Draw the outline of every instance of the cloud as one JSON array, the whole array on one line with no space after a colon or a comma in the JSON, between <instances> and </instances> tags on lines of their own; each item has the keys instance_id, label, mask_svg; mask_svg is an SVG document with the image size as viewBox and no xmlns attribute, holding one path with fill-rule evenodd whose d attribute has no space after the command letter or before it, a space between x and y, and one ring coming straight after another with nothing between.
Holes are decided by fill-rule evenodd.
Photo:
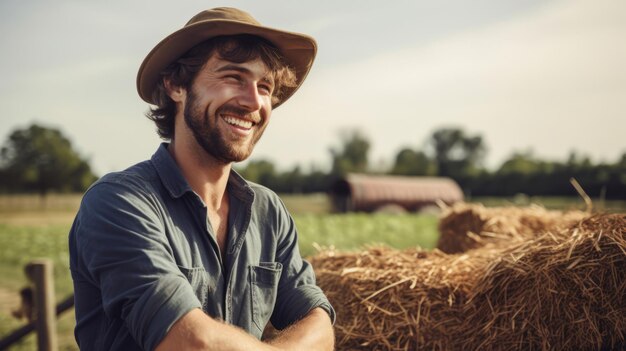
<instances>
[{"instance_id":1,"label":"cloud","mask_svg":"<svg viewBox=\"0 0 626 351\"><path fill-rule=\"evenodd\" d=\"M483 134L491 147L489 163L494 166L514 150L534 148L538 156L563 159L572 148L587 153L596 159L613 160L626 149L623 135L626 125L623 113L626 108L626 71L622 68L626 59L626 45L622 43L626 32L626 3L619 1L562 1L549 4L511 19L451 35L426 45L410 47L358 61L314 71L300 94L284 107L285 121L276 122L274 136L281 142L260 147L261 153L277 154L279 144L305 144L297 159L318 158L337 138L337 125L360 127L369 134L374 144L374 159L391 158L401 145L416 146L435 128L442 125L462 125L468 132ZM290 135L294 130L306 130L304 134Z\"/></svg>"},{"instance_id":2,"label":"cloud","mask_svg":"<svg viewBox=\"0 0 626 351\"><path fill-rule=\"evenodd\" d=\"M490 164L496 164L514 150L532 147L539 156L562 158L572 148L609 161L626 151L622 135L626 128L623 113L626 108L626 45L622 44L626 31L626 3L620 0L535 2L493 1L394 2L383 6L372 1L370 7L353 1L336 5L329 0L314 4L284 3L280 13L265 5L240 0L241 5L266 23L312 34L319 40L319 58L305 84L290 101L274 112L272 124L252 157L272 159L283 167L312 162L323 165L329 164L329 147L337 144L339 130L354 127L362 129L373 141L372 160L391 159L401 146L417 147L436 128L443 125L461 125L470 133L482 133L490 146ZM133 162L150 156L158 141L152 124L141 116L147 107L136 95L134 77L142 58L161 38L177 28L203 6L191 3L167 9L159 4L115 1L105 6L67 1L52 5L44 2L20 3L9 1L0 26L19 34L0 39L6 50L1 59L5 69L0 87L0 103L4 108L0 135L34 120L60 127L90 156L99 172L123 168ZM138 21L135 14L142 11L148 20Z\"/></svg>"}]
</instances>

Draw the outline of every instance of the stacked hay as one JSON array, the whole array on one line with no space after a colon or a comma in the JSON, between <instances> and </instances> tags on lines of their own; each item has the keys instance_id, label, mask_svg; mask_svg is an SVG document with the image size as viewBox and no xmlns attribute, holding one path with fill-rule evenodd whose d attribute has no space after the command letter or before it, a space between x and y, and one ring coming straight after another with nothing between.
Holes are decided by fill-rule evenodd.
<instances>
[{"instance_id":1,"label":"stacked hay","mask_svg":"<svg viewBox=\"0 0 626 351\"><path fill-rule=\"evenodd\" d=\"M444 210L439 225L440 236L437 247L447 253L457 253L484 246L505 245L520 243L548 231L553 231L568 227L578 222L589 215L587 212L577 211L562 212L558 211L551 211L539 206L533 206L525 208L509 207L487 208L482 205L459 203Z\"/></svg>"},{"instance_id":2,"label":"stacked hay","mask_svg":"<svg viewBox=\"0 0 626 351\"><path fill-rule=\"evenodd\" d=\"M312 259L321 286L337 310L337 350L485 349L489 350L532 349L617 349L625 346L626 328L626 215L601 215L591 217L567 228L546 230L543 235L509 246L488 245L462 254L447 254L437 250L429 252L418 250L399 251L377 248L358 253L323 252Z\"/></svg>"},{"instance_id":3,"label":"stacked hay","mask_svg":"<svg viewBox=\"0 0 626 351\"><path fill-rule=\"evenodd\" d=\"M463 307L468 300L469 295L488 263L494 259L494 252L484 250L470 258L468 255L449 255L437 250L429 252L414 249L401 252L384 248L374 248L357 254L330 251L322 252L311 260L315 268L318 282L337 311L336 329L338 350L414 350L418 348L447 350L453 348L456 336L449 331L463 323Z\"/></svg>"},{"instance_id":4,"label":"stacked hay","mask_svg":"<svg viewBox=\"0 0 626 351\"><path fill-rule=\"evenodd\" d=\"M485 273L473 290L463 312L466 319L454 332L466 342L463 346L469 349L482 349L484 345L496 345L500 349L587 350L608 349L612 350L626 348L626 215L593 216L566 230L550 232L526 243L503 250L498 259L487 266Z\"/></svg>"}]
</instances>

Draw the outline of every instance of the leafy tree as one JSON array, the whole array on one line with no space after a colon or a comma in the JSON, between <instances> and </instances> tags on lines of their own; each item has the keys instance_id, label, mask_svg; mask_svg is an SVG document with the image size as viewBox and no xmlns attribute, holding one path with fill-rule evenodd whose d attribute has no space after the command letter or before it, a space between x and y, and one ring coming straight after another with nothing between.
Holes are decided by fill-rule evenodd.
<instances>
[{"instance_id":1,"label":"leafy tree","mask_svg":"<svg viewBox=\"0 0 626 351\"><path fill-rule=\"evenodd\" d=\"M479 173L481 164L486 153L486 148L481 136L472 136L466 135L462 129L456 128L443 128L435 131L426 144L432 149L437 166L439 176L447 176L455 178L465 178Z\"/></svg>"},{"instance_id":2,"label":"leafy tree","mask_svg":"<svg viewBox=\"0 0 626 351\"><path fill-rule=\"evenodd\" d=\"M289 187L285 191L292 193L302 193L303 186L304 180L304 176L301 171L300 166L296 165L291 171L283 173L280 181Z\"/></svg>"},{"instance_id":3,"label":"leafy tree","mask_svg":"<svg viewBox=\"0 0 626 351\"><path fill-rule=\"evenodd\" d=\"M428 176L436 174L436 165L423 151L415 151L409 148L402 148L396 156L394 165L391 171L391 174L402 175L411 175Z\"/></svg>"},{"instance_id":4,"label":"leafy tree","mask_svg":"<svg viewBox=\"0 0 626 351\"><path fill-rule=\"evenodd\" d=\"M370 147L370 143L366 136L356 129L348 132L343 133L341 137L342 141L341 149L332 149L330 150L332 157L332 168L331 173L335 176L341 176L351 172L366 172L368 167L368 154Z\"/></svg>"},{"instance_id":5,"label":"leafy tree","mask_svg":"<svg viewBox=\"0 0 626 351\"><path fill-rule=\"evenodd\" d=\"M316 169L312 169L309 174L303 175L302 190L303 193L326 192L329 188L333 180L330 175L320 170Z\"/></svg>"},{"instance_id":6,"label":"leafy tree","mask_svg":"<svg viewBox=\"0 0 626 351\"><path fill-rule=\"evenodd\" d=\"M7 182L8 186L5 190L16 191L37 192L44 197L51 190L61 191L83 191L97 178L92 172L87 160L81 158L71 145L70 141L58 130L34 124L25 129L18 129L11 133L0 151L0 165L4 177Z\"/></svg>"},{"instance_id":7,"label":"leafy tree","mask_svg":"<svg viewBox=\"0 0 626 351\"><path fill-rule=\"evenodd\" d=\"M617 198L626 199L626 153L623 153L621 157L615 164L612 168L612 175L607 187L606 194L609 196Z\"/></svg>"},{"instance_id":8,"label":"leafy tree","mask_svg":"<svg viewBox=\"0 0 626 351\"><path fill-rule=\"evenodd\" d=\"M621 170L626 177L626 152L621 155L621 156L617 161L615 164L616 171L617 170Z\"/></svg>"},{"instance_id":9,"label":"leafy tree","mask_svg":"<svg viewBox=\"0 0 626 351\"><path fill-rule=\"evenodd\" d=\"M532 151L528 151L524 152L514 152L509 159L505 160L497 172L502 175L513 174L518 174L527 175L542 171L548 171L550 167L546 162L536 159L533 155Z\"/></svg>"},{"instance_id":10,"label":"leafy tree","mask_svg":"<svg viewBox=\"0 0 626 351\"><path fill-rule=\"evenodd\" d=\"M239 171L243 177L250 181L258 183L269 187L276 177L276 172L274 164L268 160L253 160L248 163L244 169L239 170Z\"/></svg>"},{"instance_id":11,"label":"leafy tree","mask_svg":"<svg viewBox=\"0 0 626 351\"><path fill-rule=\"evenodd\" d=\"M568 157L566 162L566 166L572 170L580 170L589 169L593 167L591 160L588 156L581 154L575 151L571 151Z\"/></svg>"}]
</instances>

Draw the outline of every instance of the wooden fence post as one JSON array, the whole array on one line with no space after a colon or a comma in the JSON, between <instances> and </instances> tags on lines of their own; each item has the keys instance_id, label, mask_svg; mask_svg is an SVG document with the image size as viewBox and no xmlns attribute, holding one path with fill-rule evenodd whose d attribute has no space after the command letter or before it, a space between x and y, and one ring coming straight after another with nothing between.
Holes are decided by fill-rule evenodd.
<instances>
[{"instance_id":1,"label":"wooden fence post","mask_svg":"<svg viewBox=\"0 0 626 351\"><path fill-rule=\"evenodd\" d=\"M34 284L34 303L36 311L36 324L38 351L57 351L58 349L56 326L55 299L53 273L53 264L51 260L47 259L32 260L25 268L26 274Z\"/></svg>"}]
</instances>

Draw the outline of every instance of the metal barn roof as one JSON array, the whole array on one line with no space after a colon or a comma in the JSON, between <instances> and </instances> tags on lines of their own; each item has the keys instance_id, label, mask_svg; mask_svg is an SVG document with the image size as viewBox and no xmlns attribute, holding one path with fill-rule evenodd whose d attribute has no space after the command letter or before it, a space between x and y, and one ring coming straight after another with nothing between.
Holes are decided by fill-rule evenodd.
<instances>
[{"instance_id":1,"label":"metal barn roof","mask_svg":"<svg viewBox=\"0 0 626 351\"><path fill-rule=\"evenodd\" d=\"M450 178L436 177L419 177L357 174L349 174L344 178L339 180L331 187L331 195L336 209L341 212L354 211L374 211L386 205L396 205L410 211L416 210L423 207L436 204L438 200L448 204L463 200L463 194L457 183Z\"/></svg>"}]
</instances>

